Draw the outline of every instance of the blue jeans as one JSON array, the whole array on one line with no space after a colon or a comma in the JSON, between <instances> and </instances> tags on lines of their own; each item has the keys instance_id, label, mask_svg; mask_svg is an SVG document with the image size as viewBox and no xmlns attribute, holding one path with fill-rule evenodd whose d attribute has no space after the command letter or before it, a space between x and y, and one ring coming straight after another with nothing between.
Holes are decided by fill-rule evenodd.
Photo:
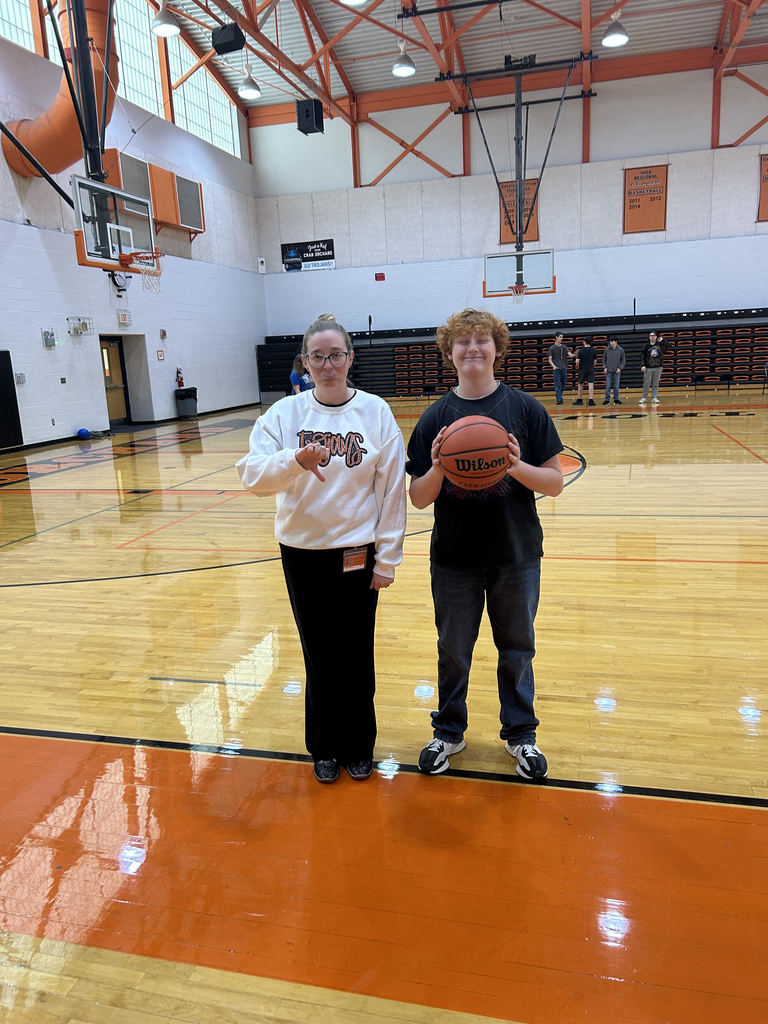
<instances>
[{"instance_id":1,"label":"blue jeans","mask_svg":"<svg viewBox=\"0 0 768 1024\"><path fill-rule=\"evenodd\" d=\"M568 377L568 371L567 367L562 368L557 368L553 370L556 401L561 402L563 398L563 392L567 385Z\"/></svg>"},{"instance_id":2,"label":"blue jeans","mask_svg":"<svg viewBox=\"0 0 768 1024\"><path fill-rule=\"evenodd\" d=\"M605 400L608 401L611 396L612 389L614 401L619 402L619 389L620 373L615 371L606 371L606 383Z\"/></svg>"},{"instance_id":3,"label":"blue jeans","mask_svg":"<svg viewBox=\"0 0 768 1024\"><path fill-rule=\"evenodd\" d=\"M531 663L535 652L534 621L538 605L540 586L540 558L522 564L493 566L484 568L431 565L432 590L438 639L438 710L431 715L435 737L449 742L459 742L468 726L466 701L472 656L485 604L498 654L497 679L500 702L501 739L517 742L534 742L539 721L534 714L534 677Z\"/></svg>"}]
</instances>

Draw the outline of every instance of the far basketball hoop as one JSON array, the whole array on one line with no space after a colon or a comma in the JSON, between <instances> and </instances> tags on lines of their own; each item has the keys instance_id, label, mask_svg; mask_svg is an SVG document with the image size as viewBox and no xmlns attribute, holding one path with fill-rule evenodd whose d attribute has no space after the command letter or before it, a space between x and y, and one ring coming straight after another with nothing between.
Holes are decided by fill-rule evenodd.
<instances>
[{"instance_id":1,"label":"far basketball hoop","mask_svg":"<svg viewBox=\"0 0 768 1024\"><path fill-rule=\"evenodd\" d=\"M548 293L554 293L556 289L556 280L554 272L554 250L540 250L488 255L484 258L485 275L483 286L483 297L510 297L516 304L521 302L526 295Z\"/></svg>"},{"instance_id":2,"label":"far basketball hoop","mask_svg":"<svg viewBox=\"0 0 768 1024\"><path fill-rule=\"evenodd\" d=\"M155 293L160 293L160 280L162 272L161 259L165 254L156 249L152 250L121 253L119 257L121 265L127 272L138 273L141 277L143 290Z\"/></svg>"}]
</instances>

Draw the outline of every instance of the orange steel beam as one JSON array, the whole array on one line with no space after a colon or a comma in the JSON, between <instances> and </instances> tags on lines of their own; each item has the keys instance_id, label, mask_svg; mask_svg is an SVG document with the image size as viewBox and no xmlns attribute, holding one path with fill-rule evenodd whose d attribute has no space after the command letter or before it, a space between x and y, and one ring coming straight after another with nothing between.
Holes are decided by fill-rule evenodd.
<instances>
[{"instance_id":1,"label":"orange steel beam","mask_svg":"<svg viewBox=\"0 0 768 1024\"><path fill-rule=\"evenodd\" d=\"M351 141L351 148L353 179L353 187L357 188L361 187L360 155L359 139L358 113L354 99L350 106L350 112L354 122L350 125Z\"/></svg>"},{"instance_id":2,"label":"orange steel beam","mask_svg":"<svg viewBox=\"0 0 768 1024\"><path fill-rule=\"evenodd\" d=\"M349 124L353 123L348 113L339 103L308 76L304 72L300 67L287 57L283 51L260 31L250 24L238 10L225 0L216 0L220 9L248 35L252 37L256 42L284 68L299 81L309 93L318 97L329 110L333 114L340 117Z\"/></svg>"},{"instance_id":3,"label":"orange steel beam","mask_svg":"<svg viewBox=\"0 0 768 1024\"><path fill-rule=\"evenodd\" d=\"M462 169L463 175L467 176L471 175L471 144L470 125L469 114L461 116L462 134Z\"/></svg>"},{"instance_id":4,"label":"orange steel beam","mask_svg":"<svg viewBox=\"0 0 768 1024\"><path fill-rule=\"evenodd\" d=\"M713 77L712 114L711 137L711 149L719 149L720 143L721 104L722 98L722 78Z\"/></svg>"},{"instance_id":5,"label":"orange steel beam","mask_svg":"<svg viewBox=\"0 0 768 1024\"><path fill-rule=\"evenodd\" d=\"M441 54L421 18L417 16L413 20L427 50L441 73L448 73L449 69L448 65ZM465 106L468 98L466 89L450 79L447 84L452 104L458 107ZM402 0L403 8L413 9L415 0Z\"/></svg>"},{"instance_id":6,"label":"orange steel beam","mask_svg":"<svg viewBox=\"0 0 768 1024\"><path fill-rule=\"evenodd\" d=\"M167 40L162 37L156 37L163 108L163 117L171 123L175 123L175 113L173 101L170 67L167 44Z\"/></svg>"},{"instance_id":7,"label":"orange steel beam","mask_svg":"<svg viewBox=\"0 0 768 1024\"><path fill-rule=\"evenodd\" d=\"M581 28L580 24L533 0L522 0L522 2L529 6L549 15L554 19L562 22L574 28L579 29Z\"/></svg>"},{"instance_id":8,"label":"orange steel beam","mask_svg":"<svg viewBox=\"0 0 768 1024\"><path fill-rule=\"evenodd\" d=\"M484 7L473 16L458 29L454 29L451 35L441 42L438 49L446 50L452 47L454 43L478 22L489 13L497 10L497 5L491 2L488 6Z\"/></svg>"},{"instance_id":9,"label":"orange steel beam","mask_svg":"<svg viewBox=\"0 0 768 1024\"><path fill-rule=\"evenodd\" d=\"M731 0L723 0L723 7L719 24L715 45L716 49L720 49L724 46L726 29L729 23L729 16L732 9Z\"/></svg>"},{"instance_id":10,"label":"orange steel beam","mask_svg":"<svg viewBox=\"0 0 768 1024\"><path fill-rule=\"evenodd\" d=\"M610 19L613 14L621 11L629 2L629 0L619 0L603 14L593 20L591 24L592 29L598 26L602 23Z\"/></svg>"},{"instance_id":11,"label":"orange steel beam","mask_svg":"<svg viewBox=\"0 0 768 1024\"><path fill-rule=\"evenodd\" d=\"M735 77L746 83L756 90L767 96L768 96L768 89L737 70L732 72L732 74L728 77Z\"/></svg>"},{"instance_id":12,"label":"orange steel beam","mask_svg":"<svg viewBox=\"0 0 768 1024\"><path fill-rule=\"evenodd\" d=\"M738 146L755 132L768 122L768 114L766 116L730 145L734 147Z\"/></svg>"},{"instance_id":13,"label":"orange steel beam","mask_svg":"<svg viewBox=\"0 0 768 1024\"><path fill-rule=\"evenodd\" d=\"M333 49L337 43L362 22L366 20L392 31L392 30L371 18L364 17L361 13L357 13L351 21L333 37L329 40L326 34L322 32L322 45L319 50L301 65L303 71L307 69L318 57ZM373 0L366 11L372 11L382 5L387 0ZM318 28L319 20L314 27ZM314 14L313 8L309 9Z\"/></svg>"},{"instance_id":14,"label":"orange steel beam","mask_svg":"<svg viewBox=\"0 0 768 1024\"><path fill-rule=\"evenodd\" d=\"M613 58L609 61L597 61L591 69L592 84L693 70L713 69L715 56L711 46L694 49L670 51L633 57ZM380 111L403 109L451 102L446 82L434 82L394 89L358 94L356 98L357 108L361 119ZM272 106L262 106L249 109L249 119L252 127L295 121L295 105L280 104ZM523 92L532 92L550 89L562 89L568 72L559 70L551 72L523 77ZM508 77L473 83L474 97L485 99L509 93L510 85ZM738 58L741 65L768 62L768 46L739 48ZM571 84L575 86L583 84L581 68L576 67L571 77ZM338 105L345 108L347 101L339 98Z\"/></svg>"},{"instance_id":15,"label":"orange steel beam","mask_svg":"<svg viewBox=\"0 0 768 1024\"><path fill-rule=\"evenodd\" d=\"M177 89L196 71L203 66L215 55L216 51L212 48L200 57L193 66L189 68L185 74L176 82L171 85L171 89L175 91Z\"/></svg>"},{"instance_id":16,"label":"orange steel beam","mask_svg":"<svg viewBox=\"0 0 768 1024\"><path fill-rule=\"evenodd\" d=\"M48 59L49 57L49 51L46 27L47 9L42 6L40 0L29 0L29 7L31 16L35 53Z\"/></svg>"},{"instance_id":17,"label":"orange steel beam","mask_svg":"<svg viewBox=\"0 0 768 1024\"><path fill-rule=\"evenodd\" d=\"M766 0L750 0L749 6L741 14L738 22L738 26L734 33L732 20L728 50L716 62L715 72L716 77L721 77L734 59L737 48L748 28L753 15L763 4Z\"/></svg>"},{"instance_id":18,"label":"orange steel beam","mask_svg":"<svg viewBox=\"0 0 768 1024\"><path fill-rule=\"evenodd\" d=\"M311 31L306 11L301 0L294 0L294 5L302 27L310 54L310 66L315 67L321 87L326 93L331 94L331 89L327 56L315 53L316 43ZM301 66L306 70L306 64Z\"/></svg>"},{"instance_id":19,"label":"orange steel beam","mask_svg":"<svg viewBox=\"0 0 768 1024\"><path fill-rule=\"evenodd\" d=\"M463 55L460 44L456 35L456 27L451 10L447 9L439 15L441 31L441 42L438 48L445 53L450 69L463 75L466 69ZM450 0L437 0L437 6L450 3Z\"/></svg>"},{"instance_id":20,"label":"orange steel beam","mask_svg":"<svg viewBox=\"0 0 768 1024\"><path fill-rule=\"evenodd\" d=\"M342 63L329 43L326 33L316 13L310 4L304 0L294 0L294 4L301 4L314 28L322 44L321 48L314 55L314 60L324 57L330 58L343 85L348 95L352 95L354 90ZM306 69L311 60L301 65L302 71Z\"/></svg>"},{"instance_id":21,"label":"orange steel beam","mask_svg":"<svg viewBox=\"0 0 768 1024\"><path fill-rule=\"evenodd\" d=\"M418 144L440 124L452 112L449 107L410 144L406 142L370 118L366 118L365 122L383 133L403 147L403 152L394 160L373 180L368 184L375 186L400 162L410 153L416 156L434 168L447 177L453 177L454 175L415 148Z\"/></svg>"},{"instance_id":22,"label":"orange steel beam","mask_svg":"<svg viewBox=\"0 0 768 1024\"><path fill-rule=\"evenodd\" d=\"M582 163L590 163L591 127L591 100L588 96L582 100ZM590 41L592 24L591 13L591 0L581 0L581 45L582 53L589 53L591 46ZM591 91L592 79L591 61L585 61L582 65L582 89L587 92Z\"/></svg>"},{"instance_id":23,"label":"orange steel beam","mask_svg":"<svg viewBox=\"0 0 768 1024\"><path fill-rule=\"evenodd\" d=\"M243 102L214 64L207 64L204 69L216 82L235 107L246 117L247 110ZM196 42L185 31L182 25L180 38L184 44L197 59L203 57L204 52ZM181 24L186 16L183 11L169 7L168 9L177 17ZM146 0L149 7L156 13L159 9L159 4L153 0Z\"/></svg>"}]
</instances>

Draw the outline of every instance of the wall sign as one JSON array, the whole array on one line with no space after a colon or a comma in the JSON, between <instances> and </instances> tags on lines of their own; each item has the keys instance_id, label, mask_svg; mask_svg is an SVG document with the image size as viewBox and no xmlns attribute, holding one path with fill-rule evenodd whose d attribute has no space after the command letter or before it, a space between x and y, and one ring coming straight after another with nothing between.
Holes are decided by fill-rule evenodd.
<instances>
[{"instance_id":1,"label":"wall sign","mask_svg":"<svg viewBox=\"0 0 768 1024\"><path fill-rule=\"evenodd\" d=\"M662 231L666 229L667 185L668 165L629 168L624 171L624 200L623 233L631 233L653 231Z\"/></svg>"},{"instance_id":2,"label":"wall sign","mask_svg":"<svg viewBox=\"0 0 768 1024\"><path fill-rule=\"evenodd\" d=\"M331 269L335 268L334 244L333 239L327 239L305 242L281 244L281 257L284 269L286 272L309 270Z\"/></svg>"},{"instance_id":3,"label":"wall sign","mask_svg":"<svg viewBox=\"0 0 768 1024\"><path fill-rule=\"evenodd\" d=\"M516 225L516 182L501 182L500 186L513 226ZM516 240L514 228L510 228L504 209L504 205L500 195L499 200L500 224L500 244L514 244ZM525 180L523 225L529 215L538 183L538 177ZM523 240L526 242L539 240L538 211L538 197Z\"/></svg>"},{"instance_id":4,"label":"wall sign","mask_svg":"<svg viewBox=\"0 0 768 1024\"><path fill-rule=\"evenodd\" d=\"M759 195L758 214L757 218L758 222L763 222L768 221L768 154L760 154L760 172Z\"/></svg>"}]
</instances>

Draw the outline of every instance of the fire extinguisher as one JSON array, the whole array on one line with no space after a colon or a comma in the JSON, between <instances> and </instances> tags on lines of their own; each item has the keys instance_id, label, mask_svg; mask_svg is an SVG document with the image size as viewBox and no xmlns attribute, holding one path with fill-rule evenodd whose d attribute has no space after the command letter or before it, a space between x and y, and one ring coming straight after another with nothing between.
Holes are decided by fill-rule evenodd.
<instances>
[{"instance_id":1,"label":"fire extinguisher","mask_svg":"<svg viewBox=\"0 0 768 1024\"><path fill-rule=\"evenodd\" d=\"M183 388L184 384L183 373L181 368L177 366L176 371L176 384L177 388Z\"/></svg>"}]
</instances>

